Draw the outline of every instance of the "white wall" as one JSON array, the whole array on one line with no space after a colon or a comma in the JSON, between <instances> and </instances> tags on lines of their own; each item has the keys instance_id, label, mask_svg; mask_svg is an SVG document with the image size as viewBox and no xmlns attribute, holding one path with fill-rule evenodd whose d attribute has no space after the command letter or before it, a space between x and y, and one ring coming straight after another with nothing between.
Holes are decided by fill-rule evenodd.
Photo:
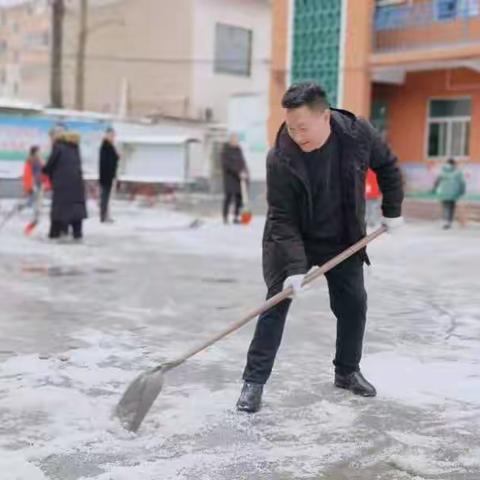
<instances>
[{"instance_id":1,"label":"white wall","mask_svg":"<svg viewBox=\"0 0 480 480\"><path fill-rule=\"evenodd\" d=\"M193 58L206 61L196 62L193 72L193 86L192 105L193 113L208 107L213 108L215 121L226 122L228 118L228 103L230 95L250 93L268 93L269 82L271 49L271 2L267 0L193 0L194 15L193 50ZM215 26L217 22L253 30L252 61L251 77L247 77L225 74L214 73L215 35Z\"/></svg>"},{"instance_id":2,"label":"white wall","mask_svg":"<svg viewBox=\"0 0 480 480\"><path fill-rule=\"evenodd\" d=\"M229 102L228 123L229 131L234 131L238 134L243 151L249 170L251 180L258 181L264 181L266 178L266 158L268 151L267 126L268 110L268 97L264 94L254 94L250 95L238 95L232 96Z\"/></svg>"},{"instance_id":3,"label":"white wall","mask_svg":"<svg viewBox=\"0 0 480 480\"><path fill-rule=\"evenodd\" d=\"M86 57L85 108L89 110L113 113L118 111L120 94L123 85L128 84L128 114L135 117L154 113L178 116L187 115L189 98L192 87L192 66L189 60L192 55L192 27L193 17L192 0L95 0L89 11L89 26L91 30L88 36ZM78 13L75 9L70 9L65 22L64 96L66 105L73 105L74 95L74 55L77 43ZM78 0L71 5L78 5Z\"/></svg>"}]
</instances>

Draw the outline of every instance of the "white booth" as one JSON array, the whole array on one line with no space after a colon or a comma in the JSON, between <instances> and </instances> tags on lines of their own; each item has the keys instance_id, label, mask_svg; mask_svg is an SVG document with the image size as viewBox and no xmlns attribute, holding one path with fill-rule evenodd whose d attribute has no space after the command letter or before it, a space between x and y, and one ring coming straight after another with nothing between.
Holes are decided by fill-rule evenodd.
<instances>
[{"instance_id":1,"label":"white booth","mask_svg":"<svg viewBox=\"0 0 480 480\"><path fill-rule=\"evenodd\" d=\"M138 135L134 136L122 136L117 139L121 154L121 161L119 171L119 180L123 182L142 183L158 183L181 184L191 181L190 176L190 163L193 157L199 155L200 139L186 136Z\"/></svg>"}]
</instances>

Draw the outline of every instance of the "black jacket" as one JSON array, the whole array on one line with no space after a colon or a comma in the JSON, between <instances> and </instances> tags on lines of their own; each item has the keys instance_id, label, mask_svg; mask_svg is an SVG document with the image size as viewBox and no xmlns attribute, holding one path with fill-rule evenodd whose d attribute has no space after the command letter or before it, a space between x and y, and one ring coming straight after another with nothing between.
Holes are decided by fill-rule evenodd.
<instances>
[{"instance_id":1,"label":"black jacket","mask_svg":"<svg viewBox=\"0 0 480 480\"><path fill-rule=\"evenodd\" d=\"M119 156L116 149L113 144L104 138L100 150L99 173L99 181L101 185L106 186L111 186L114 178L116 177Z\"/></svg>"},{"instance_id":2,"label":"black jacket","mask_svg":"<svg viewBox=\"0 0 480 480\"><path fill-rule=\"evenodd\" d=\"M87 218L85 199L85 191L81 163L79 144L79 135L67 132L60 137L54 144L48 160L43 170L46 175L51 179L52 190L51 220L60 222L69 223Z\"/></svg>"},{"instance_id":3,"label":"black jacket","mask_svg":"<svg viewBox=\"0 0 480 480\"><path fill-rule=\"evenodd\" d=\"M230 194L241 194L240 175L242 171L247 171L246 163L241 148L238 146L233 146L227 143L223 148L221 157L223 172L225 193Z\"/></svg>"},{"instance_id":4,"label":"black jacket","mask_svg":"<svg viewBox=\"0 0 480 480\"><path fill-rule=\"evenodd\" d=\"M301 151L288 134L285 124L280 129L274 146L270 151L267 158L267 190L268 210L263 239L263 268L265 280L269 288L279 285L287 276L305 273L310 267L304 245L305 232L310 232L314 206L306 169L300 156ZM376 173L383 196L382 210L385 217L396 217L401 215L401 206L403 199L402 177L395 157L369 122L346 111L332 109L331 127L339 142L341 169L342 208L345 225L346 241L351 245L366 235L365 214L365 178L368 167L372 168Z\"/></svg>"}]
</instances>

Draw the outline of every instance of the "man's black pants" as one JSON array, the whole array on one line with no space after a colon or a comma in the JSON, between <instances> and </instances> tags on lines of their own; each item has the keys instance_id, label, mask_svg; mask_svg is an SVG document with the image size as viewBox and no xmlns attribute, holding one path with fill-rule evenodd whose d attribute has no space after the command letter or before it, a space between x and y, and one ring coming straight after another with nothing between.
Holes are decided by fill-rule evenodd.
<instances>
[{"instance_id":1,"label":"man's black pants","mask_svg":"<svg viewBox=\"0 0 480 480\"><path fill-rule=\"evenodd\" d=\"M234 213L234 217L236 220L239 216L242 205L242 199L241 194L229 193L225 193L223 208L223 217L226 222L228 218L230 206L234 200L235 206Z\"/></svg>"},{"instance_id":2,"label":"man's black pants","mask_svg":"<svg viewBox=\"0 0 480 480\"><path fill-rule=\"evenodd\" d=\"M101 190L100 207L100 217L102 222L106 221L108 216L108 210L109 202L112 186L112 184L101 184L100 186Z\"/></svg>"},{"instance_id":3,"label":"man's black pants","mask_svg":"<svg viewBox=\"0 0 480 480\"><path fill-rule=\"evenodd\" d=\"M364 285L363 266L363 261L359 254L343 262L326 274L329 291L331 309L337 319L336 355L334 360L335 370L340 373L348 373L359 370L366 321L367 301L367 296ZM270 376L277 351L280 345L285 323L291 300L286 300L259 317L253 339L248 352L247 363L243 376L245 381L253 383L264 384ZM281 290L281 285L270 290L267 295L267 300Z\"/></svg>"}]
</instances>

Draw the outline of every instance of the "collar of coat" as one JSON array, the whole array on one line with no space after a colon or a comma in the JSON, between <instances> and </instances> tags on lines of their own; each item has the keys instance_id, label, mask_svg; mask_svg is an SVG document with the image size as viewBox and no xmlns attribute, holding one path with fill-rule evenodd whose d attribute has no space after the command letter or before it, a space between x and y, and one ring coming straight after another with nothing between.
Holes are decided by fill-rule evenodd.
<instances>
[{"instance_id":1,"label":"collar of coat","mask_svg":"<svg viewBox=\"0 0 480 480\"><path fill-rule=\"evenodd\" d=\"M356 116L349 111L331 108L332 113L331 118L331 124L332 132L336 134L340 140L341 144L355 140L358 129L358 120ZM278 131L275 143L275 149L279 154L282 157L288 161L290 159L298 155L301 151L297 144L290 137L287 130L286 123L284 122Z\"/></svg>"},{"instance_id":2,"label":"collar of coat","mask_svg":"<svg viewBox=\"0 0 480 480\"><path fill-rule=\"evenodd\" d=\"M225 143L224 145L224 149L226 150L233 151L237 151L241 150L241 147L238 145L232 145L229 143Z\"/></svg>"},{"instance_id":3,"label":"collar of coat","mask_svg":"<svg viewBox=\"0 0 480 480\"><path fill-rule=\"evenodd\" d=\"M64 132L58 137L58 141L70 144L78 145L80 142L80 136L78 133L72 132Z\"/></svg>"},{"instance_id":4,"label":"collar of coat","mask_svg":"<svg viewBox=\"0 0 480 480\"><path fill-rule=\"evenodd\" d=\"M362 134L362 122L352 113L345 110L332 109L331 124L332 132L338 136L340 148L340 161L343 165L347 162L351 162L358 153L358 141ZM283 123L277 135L274 149L276 159L281 162L285 163L290 171L302 181L308 198L308 213L313 219L313 203L312 194L309 184L308 174L304 162L298 160L301 151L297 144L290 137L285 123ZM343 200L344 208L352 212L355 208L355 197L353 193L354 180L351 176L351 169L345 168L341 168L343 183L348 187L343 189Z\"/></svg>"}]
</instances>

